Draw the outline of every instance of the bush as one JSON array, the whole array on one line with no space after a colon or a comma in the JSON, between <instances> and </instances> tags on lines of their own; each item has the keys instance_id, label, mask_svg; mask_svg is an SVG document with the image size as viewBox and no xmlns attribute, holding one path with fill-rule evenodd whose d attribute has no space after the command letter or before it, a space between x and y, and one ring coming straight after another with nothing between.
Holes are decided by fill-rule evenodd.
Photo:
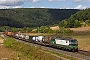
<instances>
[{"instance_id":1,"label":"bush","mask_svg":"<svg viewBox=\"0 0 90 60\"><path fill-rule=\"evenodd\" d=\"M57 32L60 33L72 33L73 31L73 30L62 28Z\"/></svg>"},{"instance_id":2,"label":"bush","mask_svg":"<svg viewBox=\"0 0 90 60\"><path fill-rule=\"evenodd\" d=\"M65 30L65 33L72 33L74 31L72 30L69 29Z\"/></svg>"}]
</instances>

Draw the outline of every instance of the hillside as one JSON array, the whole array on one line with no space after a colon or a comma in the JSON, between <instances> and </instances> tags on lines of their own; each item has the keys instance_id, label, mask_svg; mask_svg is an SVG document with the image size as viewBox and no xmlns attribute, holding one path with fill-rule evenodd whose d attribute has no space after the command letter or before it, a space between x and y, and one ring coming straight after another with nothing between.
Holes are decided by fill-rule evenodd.
<instances>
[{"instance_id":1,"label":"hillside","mask_svg":"<svg viewBox=\"0 0 90 60\"><path fill-rule=\"evenodd\" d=\"M0 12L0 26L4 26L17 27L25 27L23 26L31 27L35 27L42 26L43 24L43 26L47 25L51 25L56 24L63 20L63 19L67 19L68 18L73 14L74 14L78 11L80 10L70 9L48 9L34 8L19 8L17 9L1 9Z\"/></svg>"},{"instance_id":2,"label":"hillside","mask_svg":"<svg viewBox=\"0 0 90 60\"><path fill-rule=\"evenodd\" d=\"M61 27L72 28L82 27L85 26L83 27L90 26L90 8L83 10L81 10L70 16L70 18L64 20L59 23L60 28Z\"/></svg>"}]
</instances>

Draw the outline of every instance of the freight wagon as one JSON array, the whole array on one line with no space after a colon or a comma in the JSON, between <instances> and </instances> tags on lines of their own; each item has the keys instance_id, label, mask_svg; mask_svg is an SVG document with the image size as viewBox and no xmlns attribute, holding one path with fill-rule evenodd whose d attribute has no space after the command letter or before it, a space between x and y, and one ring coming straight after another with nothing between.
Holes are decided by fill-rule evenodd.
<instances>
[{"instance_id":1,"label":"freight wagon","mask_svg":"<svg viewBox=\"0 0 90 60\"><path fill-rule=\"evenodd\" d=\"M61 37L51 36L27 36L29 35L14 33L16 34L12 33L14 34L14 39L15 38L19 39L20 40L27 41L32 43L36 43L42 45L48 46L60 49L72 51L78 51L78 41L76 39L70 38ZM7 35L12 36L13 36L13 35L11 35L12 32L8 31Z\"/></svg>"},{"instance_id":2,"label":"freight wagon","mask_svg":"<svg viewBox=\"0 0 90 60\"><path fill-rule=\"evenodd\" d=\"M75 39L62 37L57 37L53 36L55 37L49 36L33 36L28 40L30 41L31 39L31 42L36 43L43 45L45 45L57 48L65 50L74 51L78 51L78 41Z\"/></svg>"},{"instance_id":3,"label":"freight wagon","mask_svg":"<svg viewBox=\"0 0 90 60\"><path fill-rule=\"evenodd\" d=\"M12 35L13 32L5 30L5 32L4 32L6 35L11 37L13 34Z\"/></svg>"}]
</instances>

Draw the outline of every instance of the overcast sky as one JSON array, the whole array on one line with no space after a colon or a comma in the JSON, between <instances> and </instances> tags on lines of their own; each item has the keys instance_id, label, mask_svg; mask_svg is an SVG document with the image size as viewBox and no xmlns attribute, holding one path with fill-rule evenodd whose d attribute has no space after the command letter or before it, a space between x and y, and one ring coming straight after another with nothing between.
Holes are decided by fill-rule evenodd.
<instances>
[{"instance_id":1,"label":"overcast sky","mask_svg":"<svg viewBox=\"0 0 90 60\"><path fill-rule=\"evenodd\" d=\"M64 9L85 9L90 7L90 0L0 0L0 9L4 9L15 8L51 8Z\"/></svg>"}]
</instances>

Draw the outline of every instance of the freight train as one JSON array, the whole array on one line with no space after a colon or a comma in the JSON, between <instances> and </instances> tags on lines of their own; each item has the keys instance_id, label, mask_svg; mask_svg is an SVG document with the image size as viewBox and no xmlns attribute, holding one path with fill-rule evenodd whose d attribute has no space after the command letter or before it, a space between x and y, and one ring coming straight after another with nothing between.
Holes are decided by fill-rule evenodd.
<instances>
[{"instance_id":1,"label":"freight train","mask_svg":"<svg viewBox=\"0 0 90 60\"><path fill-rule=\"evenodd\" d=\"M5 31L5 34L8 36L21 40L29 42L38 44L46 46L48 46L60 49L70 51L78 52L78 41L76 39L70 38L66 37L68 38L64 37L60 37L52 36L30 36L26 34L18 33L13 32L9 31Z\"/></svg>"}]
</instances>

